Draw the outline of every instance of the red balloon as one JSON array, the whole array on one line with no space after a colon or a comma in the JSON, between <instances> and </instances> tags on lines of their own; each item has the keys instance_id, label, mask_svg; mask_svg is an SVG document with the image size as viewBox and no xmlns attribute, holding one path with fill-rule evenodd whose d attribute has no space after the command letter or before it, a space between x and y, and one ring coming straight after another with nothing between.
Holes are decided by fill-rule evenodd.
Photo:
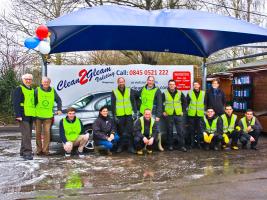
<instances>
[{"instance_id":1,"label":"red balloon","mask_svg":"<svg viewBox=\"0 0 267 200\"><path fill-rule=\"evenodd\" d=\"M44 40L43 39L48 37L48 30L47 26L43 25L40 25L36 30L36 35L40 40Z\"/></svg>"}]
</instances>

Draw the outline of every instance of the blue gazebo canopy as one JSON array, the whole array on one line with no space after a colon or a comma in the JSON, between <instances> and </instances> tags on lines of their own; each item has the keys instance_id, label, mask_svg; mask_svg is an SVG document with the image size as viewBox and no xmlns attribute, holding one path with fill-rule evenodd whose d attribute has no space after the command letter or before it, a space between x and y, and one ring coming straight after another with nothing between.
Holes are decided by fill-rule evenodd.
<instances>
[{"instance_id":1,"label":"blue gazebo canopy","mask_svg":"<svg viewBox=\"0 0 267 200\"><path fill-rule=\"evenodd\" d=\"M171 10L166 9L151 11L143 10L135 8L120 6L107 5L103 6L82 9L55 19L47 23L47 25L51 33L51 53L98 50L131 50L146 51L169 52L186 54L198 56L206 58L216 51L229 47L243 44L267 41L267 29L258 26L235 18L229 17L201 11L189 10L179 10L175 9Z\"/></svg>"}]
</instances>

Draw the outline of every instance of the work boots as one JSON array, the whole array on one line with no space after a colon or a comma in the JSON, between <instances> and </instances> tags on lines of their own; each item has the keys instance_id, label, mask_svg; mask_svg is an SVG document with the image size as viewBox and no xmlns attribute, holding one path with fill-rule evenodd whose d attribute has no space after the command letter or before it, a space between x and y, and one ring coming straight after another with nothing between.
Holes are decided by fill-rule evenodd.
<instances>
[{"instance_id":1,"label":"work boots","mask_svg":"<svg viewBox=\"0 0 267 200\"><path fill-rule=\"evenodd\" d=\"M158 147L159 151L164 151L164 147L163 149L162 145L161 141L162 143L161 133L159 133L158 136Z\"/></svg>"}]
</instances>

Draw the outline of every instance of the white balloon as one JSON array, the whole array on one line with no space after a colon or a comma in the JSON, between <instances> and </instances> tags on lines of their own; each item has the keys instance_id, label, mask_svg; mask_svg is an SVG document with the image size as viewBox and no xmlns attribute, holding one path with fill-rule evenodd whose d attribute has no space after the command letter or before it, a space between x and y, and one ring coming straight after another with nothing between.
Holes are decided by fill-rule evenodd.
<instances>
[{"instance_id":1,"label":"white balloon","mask_svg":"<svg viewBox=\"0 0 267 200\"><path fill-rule=\"evenodd\" d=\"M49 53L51 49L50 45L48 41L40 41L39 45L38 45L40 53L44 54L48 54Z\"/></svg>"}]
</instances>

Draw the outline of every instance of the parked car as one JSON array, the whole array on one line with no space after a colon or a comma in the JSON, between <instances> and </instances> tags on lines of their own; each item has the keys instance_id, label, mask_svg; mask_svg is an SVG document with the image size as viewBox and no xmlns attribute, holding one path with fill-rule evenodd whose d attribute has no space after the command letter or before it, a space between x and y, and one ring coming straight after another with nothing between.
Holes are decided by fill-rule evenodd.
<instances>
[{"instance_id":1,"label":"parked car","mask_svg":"<svg viewBox=\"0 0 267 200\"><path fill-rule=\"evenodd\" d=\"M66 111L68 107L74 107L76 110L76 116L81 119L82 122L86 130L90 133L92 132L92 125L98 116L100 108L103 106L107 106L110 112L109 111L110 116L112 116L111 109L111 92L99 92L97 93L91 93L84 96L80 98L71 104L65 107L64 107L62 115L55 115L51 129L51 141L56 142L61 142L61 140L59 134L59 123L62 118L66 117ZM164 124L164 120L162 118L160 125L160 131L162 135L163 141L165 141L166 132L166 128Z\"/></svg>"},{"instance_id":2,"label":"parked car","mask_svg":"<svg viewBox=\"0 0 267 200\"><path fill-rule=\"evenodd\" d=\"M92 129L92 125L97 117L98 117L99 111L100 108L105 105L109 107L109 111L111 107L111 92L100 92L98 93L88 94L80 98L71 104L67 106L64 107L62 111L63 114L59 115L55 115L51 129L51 141L56 142L61 142L60 136L59 133L59 123L61 119L66 117L66 111L68 107L72 107L76 109L76 115L82 122L86 130L90 131Z\"/></svg>"}]
</instances>

